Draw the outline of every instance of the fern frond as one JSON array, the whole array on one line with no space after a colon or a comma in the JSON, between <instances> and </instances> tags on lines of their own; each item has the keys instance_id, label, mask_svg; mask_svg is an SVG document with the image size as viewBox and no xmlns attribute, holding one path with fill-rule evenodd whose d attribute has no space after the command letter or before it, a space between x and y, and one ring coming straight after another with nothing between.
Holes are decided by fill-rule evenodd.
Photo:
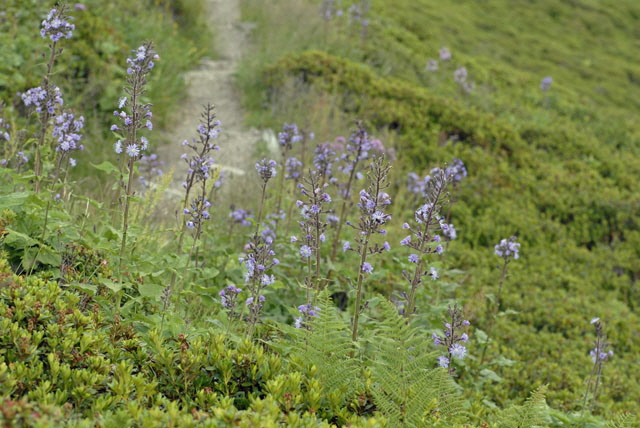
<instances>
[{"instance_id":1,"label":"fern frond","mask_svg":"<svg viewBox=\"0 0 640 428\"><path fill-rule=\"evenodd\" d=\"M629 412L625 411L619 413L615 415L613 419L607 423L606 428L633 428L637 426L637 421L634 413Z\"/></svg>"},{"instance_id":2,"label":"fern frond","mask_svg":"<svg viewBox=\"0 0 640 428\"><path fill-rule=\"evenodd\" d=\"M316 367L319 380L326 391L340 394L344 403L351 398L357 391L362 389L359 363L353 356L357 354L355 346L351 338L349 326L339 317L327 293L319 293L316 304L320 308L319 316L310 321L310 330L302 328L294 331L294 336L292 358L299 366Z\"/></svg>"},{"instance_id":3,"label":"fern frond","mask_svg":"<svg viewBox=\"0 0 640 428\"><path fill-rule=\"evenodd\" d=\"M429 414L437 412L441 418L453 418L461 408L461 399L456 385L444 368L434 368L438 353L428 351L428 341L398 313L396 308L385 298L381 304L382 316L376 338L378 349L372 357L372 375L374 382L372 393L377 406L383 414L389 418L393 426L424 426L425 419Z\"/></svg>"},{"instance_id":4,"label":"fern frond","mask_svg":"<svg viewBox=\"0 0 640 428\"><path fill-rule=\"evenodd\" d=\"M546 425L547 411L547 407L545 399L545 395L547 390L547 386L543 385L532 392L530 396L522 406L512 406L502 411L498 417L498 428L528 428Z\"/></svg>"}]
</instances>

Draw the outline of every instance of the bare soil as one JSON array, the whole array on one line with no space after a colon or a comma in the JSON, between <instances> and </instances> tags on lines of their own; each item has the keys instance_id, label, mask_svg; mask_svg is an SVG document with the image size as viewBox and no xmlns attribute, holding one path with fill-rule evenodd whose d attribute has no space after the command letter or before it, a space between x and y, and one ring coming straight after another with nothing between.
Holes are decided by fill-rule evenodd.
<instances>
[{"instance_id":1,"label":"bare soil","mask_svg":"<svg viewBox=\"0 0 640 428\"><path fill-rule=\"evenodd\" d=\"M234 72L247 47L250 25L240 22L240 0L209 0L208 7L209 23L216 33L215 48L217 59L203 59L199 67L186 74L187 91L186 98L179 108L174 125L165 131L163 139L169 143L158 148L159 157L165 164L163 168L166 172L175 167L173 184L167 193L171 199L179 200L183 195L182 183L186 174L187 165L179 156L186 151L180 142L195 137L197 128L201 121L202 107L208 103L214 104L217 117L222 123L222 131L217 141L221 149L215 156L216 163L220 165L227 177L221 195L226 205L245 199L239 196L248 193L251 180L241 178L246 174L253 172L255 145L261 136L259 130L246 128L244 124L244 114L241 104L240 95L234 84Z\"/></svg>"}]
</instances>

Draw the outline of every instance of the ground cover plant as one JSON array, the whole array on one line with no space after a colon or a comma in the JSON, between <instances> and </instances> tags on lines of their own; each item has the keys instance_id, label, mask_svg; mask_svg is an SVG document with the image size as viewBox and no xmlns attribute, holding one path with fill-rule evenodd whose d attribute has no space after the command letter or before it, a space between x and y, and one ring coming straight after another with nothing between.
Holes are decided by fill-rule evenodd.
<instances>
[{"instance_id":1,"label":"ground cover plant","mask_svg":"<svg viewBox=\"0 0 640 428\"><path fill-rule=\"evenodd\" d=\"M34 67L33 85L2 87L0 193L0 419L5 426L253 426L637 427L639 387L634 378L638 350L636 264L639 241L634 167L628 157L637 147L630 127L616 131L630 141L598 145L605 125L580 128L570 96L557 104L546 98L557 82L543 78L536 90L542 92L539 109L567 126L561 134L576 157L558 153L556 129L520 113L495 112L504 104L466 99L484 83L465 67L452 69L456 95L433 91L415 76L391 73L386 62L412 43L384 44L388 59L372 47L389 39L380 22L410 9L387 10L382 2L281 2L271 8L246 2L246 13L256 13L258 39L284 5L306 14L318 29L299 41L336 50L287 53L283 50L259 67L251 59L240 75L251 102L272 107L252 119L276 124L279 152L257 159L250 178L255 204L229 209L219 189L225 185L216 153L228 149L219 137L225 130L212 103L203 107L200 126L184 137L182 161L188 165L176 219L159 220L154 213L172 179L150 175L158 165L152 155L159 111L170 112L157 90L166 63L179 54L133 31L141 39L113 51L119 78L108 81L109 118L84 119L83 80L68 71L69 51L88 5L57 4L51 10L30 9L45 62ZM69 169L82 162L112 190L97 199ZM188 18L200 15L198 2L148 3L148 10ZM624 93L616 90L609 117L623 114ZM438 51L440 62L457 58L454 48ZM95 147L104 132L108 150ZM13 4L4 17L22 11ZM582 195L565 183L580 184ZM430 61L429 74L441 68Z\"/></svg>"}]
</instances>

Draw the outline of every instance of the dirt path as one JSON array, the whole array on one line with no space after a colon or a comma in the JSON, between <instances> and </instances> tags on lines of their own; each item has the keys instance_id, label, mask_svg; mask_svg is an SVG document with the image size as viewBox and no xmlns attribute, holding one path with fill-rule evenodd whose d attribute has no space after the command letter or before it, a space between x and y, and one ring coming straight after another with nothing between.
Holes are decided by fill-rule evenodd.
<instances>
[{"instance_id":1,"label":"dirt path","mask_svg":"<svg viewBox=\"0 0 640 428\"><path fill-rule=\"evenodd\" d=\"M185 151L180 144L183 140L195 137L203 105L210 103L215 105L217 118L222 122L222 132L217 142L221 149L213 157L227 175L224 187L228 189L246 180L239 179L252 167L255 143L261 138L258 130L245 128L243 122L244 116L240 101L240 95L234 85L234 73L239 62L247 47L249 27L240 22L240 0L209 0L208 7L209 24L215 29L217 60L204 59L198 68L186 74L187 97L179 110L174 126L165 133L163 140L170 142L158 149L159 156L165 163L163 170L168 171L175 166L174 182L168 193L177 200L184 195L181 184L186 174L186 164L179 157ZM237 190L222 192L231 195Z\"/></svg>"}]
</instances>

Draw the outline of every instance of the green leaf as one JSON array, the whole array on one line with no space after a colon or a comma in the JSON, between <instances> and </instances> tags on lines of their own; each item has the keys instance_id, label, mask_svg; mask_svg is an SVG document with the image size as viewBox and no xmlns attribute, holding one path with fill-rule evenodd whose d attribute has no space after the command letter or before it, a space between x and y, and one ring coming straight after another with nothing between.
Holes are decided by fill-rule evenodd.
<instances>
[{"instance_id":1,"label":"green leaf","mask_svg":"<svg viewBox=\"0 0 640 428\"><path fill-rule=\"evenodd\" d=\"M102 285L103 285L115 293L116 293L123 289L125 285L121 283L117 283L109 279L100 277L99 279L98 277L98 282Z\"/></svg>"},{"instance_id":2,"label":"green leaf","mask_svg":"<svg viewBox=\"0 0 640 428\"><path fill-rule=\"evenodd\" d=\"M108 174L109 175L113 173L119 174L120 170L114 165L111 162L105 161L97 165L92 163L90 164L95 168Z\"/></svg>"},{"instance_id":3,"label":"green leaf","mask_svg":"<svg viewBox=\"0 0 640 428\"><path fill-rule=\"evenodd\" d=\"M18 248L25 248L34 246L38 244L38 241L23 233L7 228L6 230L9 232L4 239L4 243L13 247Z\"/></svg>"},{"instance_id":4,"label":"green leaf","mask_svg":"<svg viewBox=\"0 0 640 428\"><path fill-rule=\"evenodd\" d=\"M71 284L71 286L77 289L94 294L97 290L97 285L88 283L75 283Z\"/></svg>"},{"instance_id":5,"label":"green leaf","mask_svg":"<svg viewBox=\"0 0 640 428\"><path fill-rule=\"evenodd\" d=\"M6 195L3 195L0 201L0 209L6 209L19 206L22 206L30 195L30 193L26 192L18 192Z\"/></svg>"},{"instance_id":6,"label":"green leaf","mask_svg":"<svg viewBox=\"0 0 640 428\"><path fill-rule=\"evenodd\" d=\"M486 378L494 381L498 383L502 383L502 378L493 371L489 369L484 369L480 371L480 375Z\"/></svg>"},{"instance_id":7,"label":"green leaf","mask_svg":"<svg viewBox=\"0 0 640 428\"><path fill-rule=\"evenodd\" d=\"M155 284L143 284L138 287L139 294L144 297L157 298L161 296L163 291L165 287L161 285Z\"/></svg>"}]
</instances>

